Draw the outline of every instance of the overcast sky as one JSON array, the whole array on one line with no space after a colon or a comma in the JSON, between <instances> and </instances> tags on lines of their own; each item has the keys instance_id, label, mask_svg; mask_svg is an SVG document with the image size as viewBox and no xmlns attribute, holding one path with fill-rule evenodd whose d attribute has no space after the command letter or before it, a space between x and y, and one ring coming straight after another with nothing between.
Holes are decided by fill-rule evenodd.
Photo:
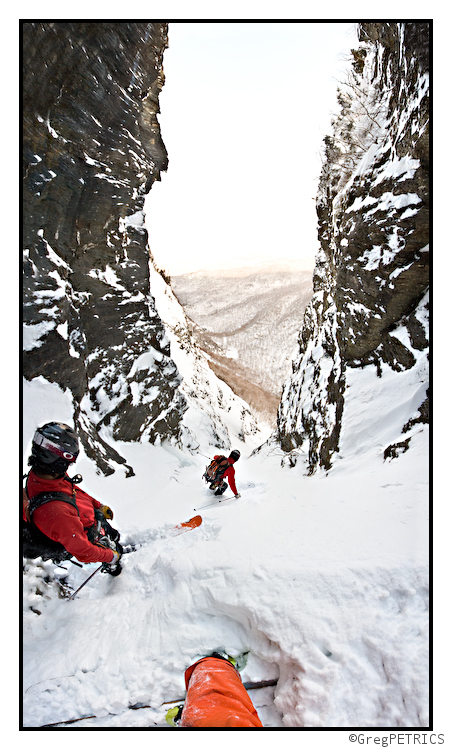
<instances>
[{"instance_id":1,"label":"overcast sky","mask_svg":"<svg viewBox=\"0 0 452 750\"><path fill-rule=\"evenodd\" d=\"M146 201L146 211L150 246L159 267L174 275L204 268L224 268L269 258L312 258L318 250L315 204L323 137L329 132L332 112L336 110L336 87L348 65L343 56L357 45L355 25L348 22L321 23L305 22L169 23L169 47L164 56L165 85L161 93L159 122L169 157L169 166L160 183L155 183Z\"/></svg>"}]
</instances>

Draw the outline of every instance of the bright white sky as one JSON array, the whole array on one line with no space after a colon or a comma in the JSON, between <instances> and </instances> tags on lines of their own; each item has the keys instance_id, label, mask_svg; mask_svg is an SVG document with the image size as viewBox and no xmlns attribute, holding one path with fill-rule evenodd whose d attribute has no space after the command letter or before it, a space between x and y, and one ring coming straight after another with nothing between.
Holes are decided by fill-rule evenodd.
<instances>
[{"instance_id":1,"label":"bright white sky","mask_svg":"<svg viewBox=\"0 0 452 750\"><path fill-rule=\"evenodd\" d=\"M169 157L168 173L162 173L162 182L154 184L145 202L150 246L158 266L173 275L206 268L226 268L276 258L302 259L314 256L318 249L315 199L321 164L322 141L330 129L331 113L337 110L336 99L337 80L343 78L342 71L349 67L343 56L357 45L355 26L347 22L319 23L306 21L273 23L261 22L169 23L169 47L164 56L165 85L161 93L159 122Z\"/></svg>"}]
</instances>

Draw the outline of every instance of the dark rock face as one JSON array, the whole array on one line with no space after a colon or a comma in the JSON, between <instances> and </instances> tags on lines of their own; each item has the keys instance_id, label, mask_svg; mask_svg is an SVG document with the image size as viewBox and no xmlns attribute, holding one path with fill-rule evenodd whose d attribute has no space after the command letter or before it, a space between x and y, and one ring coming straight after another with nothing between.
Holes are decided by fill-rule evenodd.
<instances>
[{"instance_id":1,"label":"dark rock face","mask_svg":"<svg viewBox=\"0 0 452 750\"><path fill-rule=\"evenodd\" d=\"M159 439L177 435L185 404L178 390L180 379L171 357L163 324L155 310L149 283L149 254L142 212L145 195L168 163L157 120L159 93L164 82L162 60L167 43L167 25L159 23L24 22L24 350L23 376L30 380L39 375L73 393L76 424L86 451L106 474L113 471L112 464L125 462L98 433L107 425L117 440Z\"/></svg>"},{"instance_id":2,"label":"dark rock face","mask_svg":"<svg viewBox=\"0 0 452 750\"><path fill-rule=\"evenodd\" d=\"M348 369L373 364L381 377L383 364L400 373L416 365L418 353L426 350L428 345L427 327L429 270L429 100L428 96L429 44L429 23L362 23L360 27L360 48L352 51L351 70L348 81L337 94L342 109L333 123L333 135L325 137L325 160L320 180L317 200L318 234L321 247L314 272L314 297L306 312L299 342L300 352L293 364L293 375L286 385L278 415L279 439L284 450L290 453L308 442L310 470L319 465L329 469L333 455L339 448ZM402 327L406 336L394 335ZM429 411L421 407L421 417Z\"/></svg>"}]
</instances>

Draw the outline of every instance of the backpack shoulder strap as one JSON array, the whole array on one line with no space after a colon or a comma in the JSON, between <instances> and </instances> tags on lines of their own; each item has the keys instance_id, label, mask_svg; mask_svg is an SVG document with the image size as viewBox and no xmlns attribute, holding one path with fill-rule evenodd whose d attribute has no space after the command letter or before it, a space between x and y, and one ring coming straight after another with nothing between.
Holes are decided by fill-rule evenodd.
<instances>
[{"instance_id":1,"label":"backpack shoulder strap","mask_svg":"<svg viewBox=\"0 0 452 750\"><path fill-rule=\"evenodd\" d=\"M23 490L23 501L25 509L25 513L27 520L32 521L32 515L37 508L49 502L57 500L71 504L76 510L78 515L80 515L76 502L76 492L75 483L71 481L72 488L71 495L58 491L50 491L38 493L30 500L28 494L28 479L29 475L26 475L27 481L24 489Z\"/></svg>"},{"instance_id":2,"label":"backpack shoulder strap","mask_svg":"<svg viewBox=\"0 0 452 750\"><path fill-rule=\"evenodd\" d=\"M29 516L31 520L34 512L37 508L49 502L57 500L68 503L74 507L79 515L79 511L75 499L73 492L72 496L62 492L52 491L50 492L43 492L36 495L29 501L28 510Z\"/></svg>"}]
</instances>

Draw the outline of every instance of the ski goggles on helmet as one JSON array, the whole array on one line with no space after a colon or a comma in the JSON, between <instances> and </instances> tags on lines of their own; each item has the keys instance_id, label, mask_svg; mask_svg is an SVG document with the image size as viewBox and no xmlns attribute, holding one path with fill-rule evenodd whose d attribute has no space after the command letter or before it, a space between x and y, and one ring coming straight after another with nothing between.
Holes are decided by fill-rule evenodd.
<instances>
[{"instance_id":1,"label":"ski goggles on helmet","mask_svg":"<svg viewBox=\"0 0 452 750\"><path fill-rule=\"evenodd\" d=\"M75 462L79 453L75 454L71 452L63 450L62 448L38 432L36 432L33 438L33 443L43 449L46 450L55 455L56 458L63 458L69 462Z\"/></svg>"}]
</instances>

